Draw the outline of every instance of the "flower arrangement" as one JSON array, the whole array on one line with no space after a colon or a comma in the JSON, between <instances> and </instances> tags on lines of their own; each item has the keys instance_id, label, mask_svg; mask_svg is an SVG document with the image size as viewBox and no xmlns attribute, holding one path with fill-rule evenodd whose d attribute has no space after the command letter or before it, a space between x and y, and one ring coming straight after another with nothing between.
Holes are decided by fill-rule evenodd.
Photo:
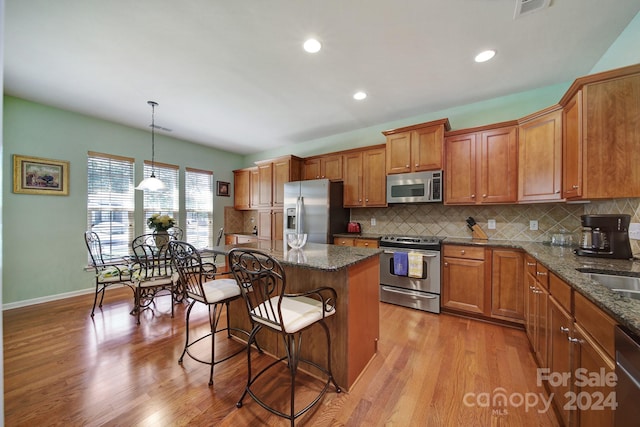
<instances>
[{"instance_id":1,"label":"flower arrangement","mask_svg":"<svg viewBox=\"0 0 640 427\"><path fill-rule=\"evenodd\" d=\"M148 227L156 231L166 231L171 228L175 226L175 219L168 215L161 215L156 213L151 215L147 220Z\"/></svg>"}]
</instances>

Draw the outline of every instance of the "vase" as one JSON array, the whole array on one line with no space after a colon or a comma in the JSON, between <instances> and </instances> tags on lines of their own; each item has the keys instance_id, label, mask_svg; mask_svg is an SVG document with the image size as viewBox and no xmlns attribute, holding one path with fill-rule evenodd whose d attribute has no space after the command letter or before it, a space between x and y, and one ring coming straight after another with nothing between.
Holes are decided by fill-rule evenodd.
<instances>
[{"instance_id":1,"label":"vase","mask_svg":"<svg viewBox=\"0 0 640 427\"><path fill-rule=\"evenodd\" d=\"M162 230L154 232L154 237L156 245L156 247L160 250L161 250L166 247L170 239L168 232L165 230Z\"/></svg>"}]
</instances>

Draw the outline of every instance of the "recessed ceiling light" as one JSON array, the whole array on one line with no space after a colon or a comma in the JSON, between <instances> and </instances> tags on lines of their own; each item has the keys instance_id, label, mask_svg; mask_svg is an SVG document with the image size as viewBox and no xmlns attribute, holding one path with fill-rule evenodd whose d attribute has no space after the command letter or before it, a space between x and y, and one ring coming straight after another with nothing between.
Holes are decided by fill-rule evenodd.
<instances>
[{"instance_id":1,"label":"recessed ceiling light","mask_svg":"<svg viewBox=\"0 0 640 427\"><path fill-rule=\"evenodd\" d=\"M316 53L321 50L321 44L318 40L311 38L307 40L306 40L303 46L305 51L306 51L310 53Z\"/></svg>"},{"instance_id":2,"label":"recessed ceiling light","mask_svg":"<svg viewBox=\"0 0 640 427\"><path fill-rule=\"evenodd\" d=\"M477 62L482 63L480 62L485 62L491 59L495 56L496 52L495 50L486 50L476 55L475 60Z\"/></svg>"},{"instance_id":3,"label":"recessed ceiling light","mask_svg":"<svg viewBox=\"0 0 640 427\"><path fill-rule=\"evenodd\" d=\"M360 91L354 94L353 97L356 100L364 100L367 96L368 95L364 92Z\"/></svg>"}]
</instances>

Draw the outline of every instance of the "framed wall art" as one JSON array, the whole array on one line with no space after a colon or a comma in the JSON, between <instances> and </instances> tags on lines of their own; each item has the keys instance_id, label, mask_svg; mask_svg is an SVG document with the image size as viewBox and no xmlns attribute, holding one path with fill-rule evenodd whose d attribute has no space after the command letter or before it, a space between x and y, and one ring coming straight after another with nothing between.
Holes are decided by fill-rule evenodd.
<instances>
[{"instance_id":1,"label":"framed wall art","mask_svg":"<svg viewBox=\"0 0 640 427\"><path fill-rule=\"evenodd\" d=\"M230 197L229 188L230 183L229 182L217 181L217 196L221 196Z\"/></svg>"},{"instance_id":2,"label":"framed wall art","mask_svg":"<svg viewBox=\"0 0 640 427\"><path fill-rule=\"evenodd\" d=\"M57 195L64 196L69 195L69 161L64 161L18 155L13 155L13 192L23 194Z\"/></svg>"}]
</instances>

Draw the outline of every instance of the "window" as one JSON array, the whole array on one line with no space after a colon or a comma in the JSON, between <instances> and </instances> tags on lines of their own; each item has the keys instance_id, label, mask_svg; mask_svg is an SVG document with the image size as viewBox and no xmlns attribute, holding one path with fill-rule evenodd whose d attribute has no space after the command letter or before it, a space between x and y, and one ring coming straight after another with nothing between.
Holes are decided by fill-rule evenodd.
<instances>
[{"instance_id":1,"label":"window","mask_svg":"<svg viewBox=\"0 0 640 427\"><path fill-rule=\"evenodd\" d=\"M213 172L187 168L185 174L185 207L187 219L186 240L197 248L204 248L212 245L213 237Z\"/></svg>"},{"instance_id":2,"label":"window","mask_svg":"<svg viewBox=\"0 0 640 427\"><path fill-rule=\"evenodd\" d=\"M144 191L143 204L145 223L145 233L151 233L154 231L148 227L145 221L154 213L171 215L178 224L179 207L178 166L166 164L160 164L155 162L155 176L165 184L166 188L164 191L159 191L155 192L149 191ZM144 161L144 176L147 177L151 175L151 162Z\"/></svg>"},{"instance_id":3,"label":"window","mask_svg":"<svg viewBox=\"0 0 640 427\"><path fill-rule=\"evenodd\" d=\"M134 159L93 152L88 153L87 229L96 232L99 236L105 261L116 259L128 255L134 228Z\"/></svg>"}]
</instances>

